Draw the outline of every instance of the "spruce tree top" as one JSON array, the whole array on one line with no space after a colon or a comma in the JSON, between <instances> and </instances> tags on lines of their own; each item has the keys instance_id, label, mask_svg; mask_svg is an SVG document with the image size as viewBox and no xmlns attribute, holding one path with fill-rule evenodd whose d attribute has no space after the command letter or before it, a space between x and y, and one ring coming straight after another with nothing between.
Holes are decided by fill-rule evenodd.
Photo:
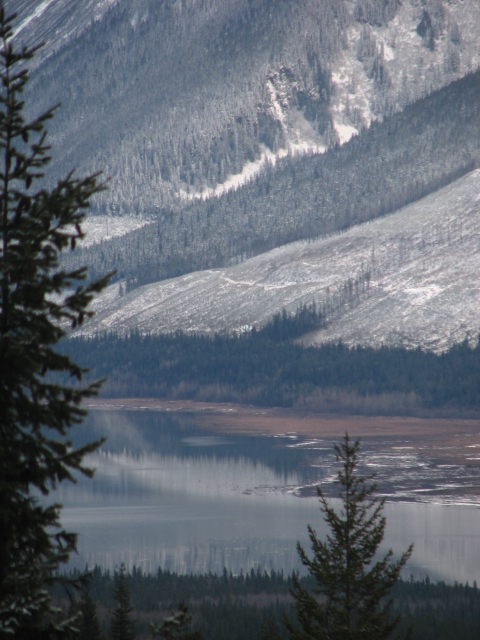
<instances>
[{"instance_id":1,"label":"spruce tree top","mask_svg":"<svg viewBox=\"0 0 480 640\"><path fill-rule=\"evenodd\" d=\"M124 563L122 563L119 570L115 571L113 590L113 597L116 602L116 606L113 612L110 629L110 636L111 640L135 640L136 636L135 626L137 621L132 617L134 609L131 603L130 592L127 583L127 575Z\"/></svg>"},{"instance_id":2,"label":"spruce tree top","mask_svg":"<svg viewBox=\"0 0 480 640\"><path fill-rule=\"evenodd\" d=\"M393 551L389 550L383 557L378 558L378 550L384 536L386 521L382 513L385 501L376 499L377 485L372 481L374 476L361 476L358 472L358 460L359 440L352 442L347 433L343 441L334 448L342 467L336 475L341 507L338 512L327 501L319 486L317 490L320 501L320 508L329 531L324 541L320 540L312 527L308 525L313 557L309 557L300 543L296 544L301 561L315 581L315 586L311 592L301 586L298 576L294 575L292 593L294 597L298 624L289 620L285 621L291 640L384 640L391 638L399 619L391 616L390 592L412 552L412 546L396 560L393 560Z\"/></svg>"}]
</instances>

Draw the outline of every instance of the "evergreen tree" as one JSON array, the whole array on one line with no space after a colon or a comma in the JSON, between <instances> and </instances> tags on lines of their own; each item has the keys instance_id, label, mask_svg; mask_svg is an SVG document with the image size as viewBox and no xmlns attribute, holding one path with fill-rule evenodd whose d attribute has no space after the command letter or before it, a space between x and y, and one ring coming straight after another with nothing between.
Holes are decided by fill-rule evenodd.
<instances>
[{"instance_id":1,"label":"evergreen tree","mask_svg":"<svg viewBox=\"0 0 480 640\"><path fill-rule=\"evenodd\" d=\"M281 635L279 626L277 620L274 616L270 616L262 625L259 633L256 640L281 640L282 636Z\"/></svg>"},{"instance_id":2,"label":"evergreen tree","mask_svg":"<svg viewBox=\"0 0 480 640\"><path fill-rule=\"evenodd\" d=\"M125 565L122 563L119 570L115 571L113 591L113 596L117 604L113 612L113 616L111 621L110 636L111 640L135 640L136 636L135 627L135 620L131 617L134 610L130 598L130 592L127 583L127 577Z\"/></svg>"},{"instance_id":3,"label":"evergreen tree","mask_svg":"<svg viewBox=\"0 0 480 640\"><path fill-rule=\"evenodd\" d=\"M79 624L79 631L78 640L100 640L102 636L97 615L96 605L88 591L84 591L80 604L80 610L81 616Z\"/></svg>"},{"instance_id":4,"label":"evergreen tree","mask_svg":"<svg viewBox=\"0 0 480 640\"><path fill-rule=\"evenodd\" d=\"M91 197L103 188L94 175L78 180L71 173L49 190L43 173L50 160L44 124L53 117L53 108L31 120L25 120L22 94L28 79L28 63L35 54L36 48L15 49L12 42L14 16L7 17L4 2L0 1L0 561L0 634L10 634L16 637L63 637L74 630L73 620L51 605L48 587L55 579L59 567L76 547L76 536L60 527L60 504L46 505L36 497L40 494L47 495L60 481L74 481L74 471L91 476L93 472L82 464L84 456L98 447L98 441L76 449L68 438L68 429L83 419L82 399L98 392L99 384L80 387L84 370L67 356L57 353L54 348L71 326L79 326L90 313L87 308L94 294L106 286L107 278L85 285L86 269L62 270L59 255L83 237L81 224ZM76 385L55 383L54 375L70 377Z\"/></svg>"},{"instance_id":5,"label":"evergreen tree","mask_svg":"<svg viewBox=\"0 0 480 640\"><path fill-rule=\"evenodd\" d=\"M186 603L182 601L179 605L178 610L172 613L172 615L163 619L160 625L151 625L151 635L152 639L157 638L164 640L201 640L202 634L198 631L191 631L192 616L188 612L188 607Z\"/></svg>"},{"instance_id":6,"label":"evergreen tree","mask_svg":"<svg viewBox=\"0 0 480 640\"><path fill-rule=\"evenodd\" d=\"M375 498L376 485L372 482L373 476L363 477L357 474L359 441L351 442L347 433L340 445L335 445L335 450L342 463L337 479L342 507L338 514L328 502L321 489L317 488L322 513L330 531L324 543L309 524L308 529L314 558L309 557L300 543L296 545L302 562L317 584L311 591L301 586L298 576L294 575L292 591L294 598L298 625L293 624L289 619L285 619L291 640L378 640L390 638L398 623L398 618L392 617L390 592L412 552L412 546L396 561L392 560L393 553L391 549L381 560L374 559L384 535L386 521L382 513L384 501Z\"/></svg>"}]
</instances>

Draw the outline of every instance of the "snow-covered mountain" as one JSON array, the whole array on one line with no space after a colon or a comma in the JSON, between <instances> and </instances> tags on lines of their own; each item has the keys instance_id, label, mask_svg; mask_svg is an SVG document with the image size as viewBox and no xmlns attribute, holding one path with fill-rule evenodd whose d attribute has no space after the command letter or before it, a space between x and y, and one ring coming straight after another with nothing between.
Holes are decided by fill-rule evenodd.
<instances>
[{"instance_id":1,"label":"snow-covered mountain","mask_svg":"<svg viewBox=\"0 0 480 640\"><path fill-rule=\"evenodd\" d=\"M308 345L341 338L349 344L402 344L440 350L479 333L479 174L480 140L478 85L480 58L480 2L476 0L206 0L6 0L6 11L17 11L15 40L32 44L47 40L32 70L25 102L35 115L61 100L62 104L48 131L53 148L52 178L75 166L81 175L101 169L111 177L109 188L93 204L100 215L87 221L87 240L66 266L78 259L98 275L118 265L120 278L97 302L97 317L82 330L90 334L99 331L238 331L263 323L284 307L293 312L301 302L317 302L330 320L326 328L303 339ZM212 265L228 265L220 269L201 271L131 290L142 283ZM428 197L390 213L429 192ZM302 237L310 241L281 244Z\"/></svg>"},{"instance_id":2,"label":"snow-covered mountain","mask_svg":"<svg viewBox=\"0 0 480 640\"><path fill-rule=\"evenodd\" d=\"M253 181L236 190L208 200L196 200L176 209L168 209L140 229L90 246L65 256L65 268L80 268L86 263L97 276L117 269L117 279L128 279L128 289L192 271L229 265L296 240L315 239L386 214L429 194L480 165L480 71L460 79L380 123L376 123L347 143L323 154L296 156L265 167Z\"/></svg>"},{"instance_id":3,"label":"snow-covered mountain","mask_svg":"<svg viewBox=\"0 0 480 640\"><path fill-rule=\"evenodd\" d=\"M296 2L289 0L163 0L7 0L7 10L18 11L16 38L22 41L47 43L32 78L31 93L36 110L42 110L60 101L64 104L50 127L54 148L54 170L60 174L65 166L75 166L83 173L102 168L112 178L109 191L96 201L98 208L112 214L137 212L153 216L177 194L186 199L219 192L252 177L264 161L299 152L319 152L350 137L374 120L392 113L478 68L480 60L480 3L476 0L307 0Z\"/></svg>"},{"instance_id":4,"label":"snow-covered mountain","mask_svg":"<svg viewBox=\"0 0 480 640\"><path fill-rule=\"evenodd\" d=\"M96 315L82 330L83 335L112 331L124 334L134 330L151 333L180 330L199 332L243 331L254 324L262 325L283 308L294 312L299 304L315 302L327 314L328 326L304 338L308 345L342 339L346 344L419 346L439 352L466 338L474 341L480 330L480 171L475 170L447 187L391 215L350 229L342 233L311 242L297 242L268 252L230 268L202 271L139 288L122 297L119 284L112 285L95 302Z\"/></svg>"}]
</instances>

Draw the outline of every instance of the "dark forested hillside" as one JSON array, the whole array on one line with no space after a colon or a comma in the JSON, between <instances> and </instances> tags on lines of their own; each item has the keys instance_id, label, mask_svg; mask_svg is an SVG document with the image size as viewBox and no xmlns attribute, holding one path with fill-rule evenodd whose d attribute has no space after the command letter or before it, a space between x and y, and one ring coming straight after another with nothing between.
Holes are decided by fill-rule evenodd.
<instances>
[{"instance_id":1,"label":"dark forested hillside","mask_svg":"<svg viewBox=\"0 0 480 640\"><path fill-rule=\"evenodd\" d=\"M233 577L226 569L222 575L178 575L159 569L155 575L144 574L136 567L125 581L131 594L137 620L136 629L139 638L149 638L149 622L156 622L176 608L181 599L186 601L193 616L193 629L201 630L204 640L282 640L288 638L281 618L286 614L293 617L289 592L292 577L274 572L269 573L259 570ZM464 640L477 640L480 627L480 592L476 585L447 585L442 582L434 583L427 578L421 581L399 581L393 589L393 613L401 615L400 638L411 627L413 640L449 640L460 638ZM92 573L89 591L98 612L101 626L107 630L114 603L112 597L113 576L96 566ZM304 576L300 581L304 588L312 588L313 580ZM276 629L279 635L266 635L269 630Z\"/></svg>"},{"instance_id":2,"label":"dark forested hillside","mask_svg":"<svg viewBox=\"0 0 480 640\"><path fill-rule=\"evenodd\" d=\"M480 159L480 72L470 75L381 123L375 123L368 131L324 155L286 159L274 168L269 166L251 183L221 197L193 203L182 209L163 209L158 216L158 221L124 236L74 253L68 261L69 265L90 264L96 273L103 273L117 267L119 278L128 278L132 287L193 270L213 267L260 253L295 239L318 237L388 213L433 191L472 169Z\"/></svg>"},{"instance_id":3,"label":"dark forested hillside","mask_svg":"<svg viewBox=\"0 0 480 640\"><path fill-rule=\"evenodd\" d=\"M181 334L150 336L131 335L123 339L113 335L88 339L76 338L64 344L64 349L91 369L91 377L108 377L101 392L108 397L153 397L246 402L266 406L298 407L316 411L376 414L397 414L431 412L439 414L477 412L480 408L480 342L473 350L465 343L454 347L442 355L416 350L410 351L399 348L348 348L340 344L307 349L290 341L322 323L322 317L312 308L302 307L295 316L278 315L261 330L233 337L218 335L211 337Z\"/></svg>"}]
</instances>

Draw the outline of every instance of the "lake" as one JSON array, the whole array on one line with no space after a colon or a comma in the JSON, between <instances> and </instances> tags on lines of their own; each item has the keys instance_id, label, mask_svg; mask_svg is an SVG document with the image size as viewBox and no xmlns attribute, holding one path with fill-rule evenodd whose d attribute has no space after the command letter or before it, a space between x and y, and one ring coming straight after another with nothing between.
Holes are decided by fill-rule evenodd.
<instances>
[{"instance_id":1,"label":"lake","mask_svg":"<svg viewBox=\"0 0 480 640\"><path fill-rule=\"evenodd\" d=\"M308 522L322 535L325 531L314 488L319 483L327 495L334 496L333 480L339 467L332 448L334 439L305 437L290 433L252 436L216 433L199 426L194 415L176 415L153 411L92 411L84 424L75 428L77 444L106 435L108 439L87 462L97 470L93 480L80 478L76 485L63 484L54 497L63 504L62 521L67 528L79 533L79 553L71 563L80 568L97 564L112 570L123 561L130 570L135 565L150 573L160 567L181 573L222 572L224 567L235 574L255 568L291 571L300 567L296 550L297 539L308 548L307 527ZM380 495L387 497L386 511L387 529L384 550L391 547L400 554L412 541L416 547L404 574L452 582L480 581L480 503L476 488L480 486L480 467L467 461L479 457L446 459L433 447L417 447L408 439L373 437L362 439L361 472L376 472ZM478 443L469 440L467 452L475 451Z\"/></svg>"}]
</instances>

